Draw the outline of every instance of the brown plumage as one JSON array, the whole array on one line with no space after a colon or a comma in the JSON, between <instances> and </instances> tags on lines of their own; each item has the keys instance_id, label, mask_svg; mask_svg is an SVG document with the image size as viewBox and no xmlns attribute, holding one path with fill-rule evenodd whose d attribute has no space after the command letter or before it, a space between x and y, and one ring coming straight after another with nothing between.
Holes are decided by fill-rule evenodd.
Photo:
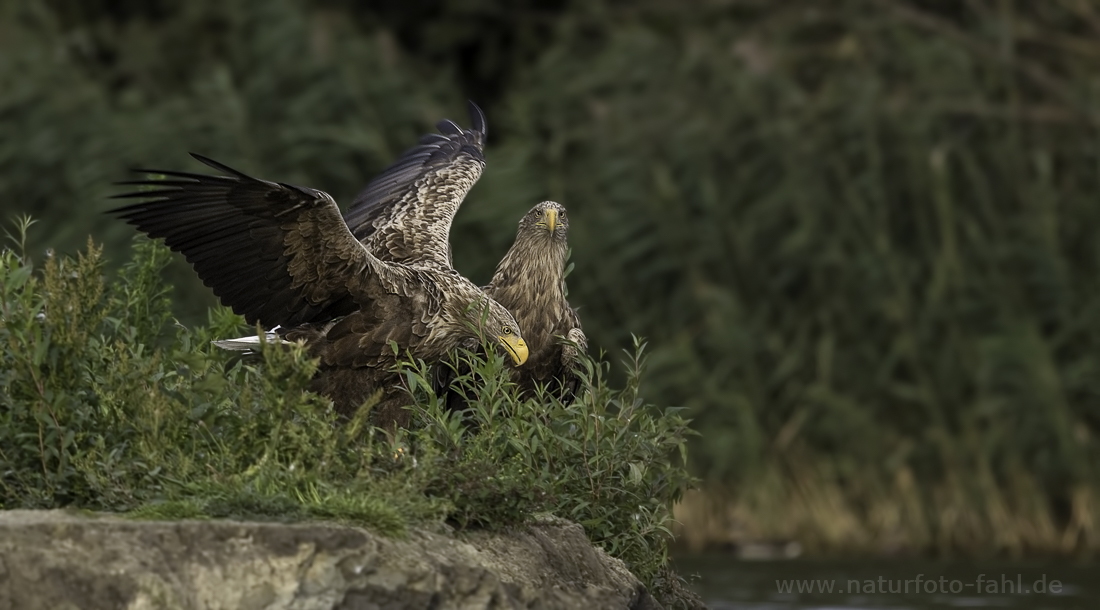
<instances>
[{"instance_id":1,"label":"brown plumage","mask_svg":"<svg viewBox=\"0 0 1100 610\"><path fill-rule=\"evenodd\" d=\"M405 243L422 244L425 255L405 264L382 261L354 238L330 195L318 190L256 179L199 155L192 156L227 175L215 176L160 170L137 170L167 177L125 182L147 189L116 196L148 200L111 211L185 256L208 287L232 310L289 340L304 339L312 355L321 359L313 388L331 398L340 414L349 415L377 389L383 390L383 399L374 412L376 425L408 425L407 394L397 386L390 368L397 362L389 342L395 342L402 352L427 361L437 360L454 348L478 346L480 335L503 348L517 365L526 361L527 349L513 316L446 263L445 248L431 246L440 230L444 236L452 218L444 210L456 207L485 161L465 148L452 156L450 163L419 170L418 200L407 205L412 219Z\"/></svg>"},{"instance_id":2,"label":"brown plumage","mask_svg":"<svg viewBox=\"0 0 1100 610\"><path fill-rule=\"evenodd\" d=\"M569 402L576 392L579 382L573 370L579 350L586 350L587 344L577 312L569 305L565 294L564 275L568 248L567 241L569 222L564 206L551 200L536 205L520 220L515 241L498 266L489 284L482 289L488 296L508 309L517 321L531 354L523 367L513 367L513 378L527 395L533 395L536 385L544 385L557 397Z\"/></svg>"},{"instance_id":3,"label":"brown plumage","mask_svg":"<svg viewBox=\"0 0 1100 610\"><path fill-rule=\"evenodd\" d=\"M587 343L576 312L569 306L564 293L564 270L567 247L568 220L563 206L553 202L543 202L534 207L520 222L515 243L499 264L492 280L484 289L490 297L507 301L502 303L515 317L531 351L531 368L516 369L514 378L529 395L537 384L547 384L556 395L567 400L575 393L578 381L572 371L578 349L559 338L565 338L584 350ZM353 234L378 258L385 261L406 262L419 260L426 255L403 237L409 225L408 201L417 201L418 185L409 180L393 180L386 175L390 172L424 163L445 163L453 156L465 152L481 157L487 134L485 116L472 101L469 106L473 129L463 130L448 120L437 125L442 133L423 136L421 145L409 150L385 173L374 180L357 196L344 217ZM436 244L447 243L446 264L451 265L448 221L447 232L434 234ZM452 219L468 189L446 209ZM446 371L439 371L440 391L448 384L452 376ZM442 263L441 247L426 253ZM528 335L538 336L537 349ZM482 164L469 186L481 175Z\"/></svg>"},{"instance_id":4,"label":"brown plumage","mask_svg":"<svg viewBox=\"0 0 1100 610\"><path fill-rule=\"evenodd\" d=\"M422 136L418 145L408 150L393 164L368 184L352 203L345 215L345 221L351 231L373 255L384 261L408 263L429 259L451 266L449 235L452 220L469 190L480 177L485 165L483 153L487 132L484 114L475 103L467 102L473 128L465 131L450 120L440 121L437 126L441 133ZM447 197L431 197L432 192L447 193Z\"/></svg>"}]
</instances>

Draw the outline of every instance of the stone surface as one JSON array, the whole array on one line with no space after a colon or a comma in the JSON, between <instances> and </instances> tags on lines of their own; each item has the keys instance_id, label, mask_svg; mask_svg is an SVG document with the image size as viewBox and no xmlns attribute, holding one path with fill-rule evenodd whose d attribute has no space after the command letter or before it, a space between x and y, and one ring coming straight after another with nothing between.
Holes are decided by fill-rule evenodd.
<instances>
[{"instance_id":1,"label":"stone surface","mask_svg":"<svg viewBox=\"0 0 1100 610\"><path fill-rule=\"evenodd\" d=\"M591 545L580 526L556 519L504 533L477 532L456 537L416 530L404 539L385 538L362 529L326 524L289 524L225 521L134 521L106 515L87 515L64 511L0 511L0 610L179 609L221 609L372 610L413 608L452 609L661 608L623 564Z\"/></svg>"}]
</instances>

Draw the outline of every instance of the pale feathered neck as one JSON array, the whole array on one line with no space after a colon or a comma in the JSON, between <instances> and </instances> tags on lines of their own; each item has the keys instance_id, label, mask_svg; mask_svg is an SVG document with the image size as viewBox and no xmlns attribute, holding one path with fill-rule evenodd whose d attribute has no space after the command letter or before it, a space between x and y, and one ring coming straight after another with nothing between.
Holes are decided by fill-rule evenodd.
<instances>
[{"instance_id":1,"label":"pale feathered neck","mask_svg":"<svg viewBox=\"0 0 1100 610\"><path fill-rule=\"evenodd\" d=\"M564 299L563 277L567 248L565 240L556 239L544 231L536 230L534 235L519 233L513 245L499 264L486 291L511 311L515 299L525 300L523 292L533 296L536 301L559 300Z\"/></svg>"}]
</instances>

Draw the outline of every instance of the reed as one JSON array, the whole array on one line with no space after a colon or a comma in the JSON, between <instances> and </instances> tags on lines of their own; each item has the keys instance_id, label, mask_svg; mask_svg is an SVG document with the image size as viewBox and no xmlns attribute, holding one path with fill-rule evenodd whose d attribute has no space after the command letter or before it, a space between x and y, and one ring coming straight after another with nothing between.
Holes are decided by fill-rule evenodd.
<instances>
[{"instance_id":1,"label":"reed","mask_svg":"<svg viewBox=\"0 0 1100 610\"><path fill-rule=\"evenodd\" d=\"M864 478L856 488L839 480L819 463L795 472L771 472L739 489L690 490L675 508L677 548L684 552L698 552L708 549L748 550L762 544L780 555L786 543L798 542L800 550L812 555L872 555L881 556L932 555L943 557L1044 557L1095 558L1100 551L1096 526L1098 514L1095 490L1081 486L1066 492L1072 500L1068 506L1053 507L1039 480L1027 473L1019 473L1009 485L999 484L991 477L962 475L935 486L917 486L913 473L903 468L893 479L870 485L871 477Z\"/></svg>"}]
</instances>

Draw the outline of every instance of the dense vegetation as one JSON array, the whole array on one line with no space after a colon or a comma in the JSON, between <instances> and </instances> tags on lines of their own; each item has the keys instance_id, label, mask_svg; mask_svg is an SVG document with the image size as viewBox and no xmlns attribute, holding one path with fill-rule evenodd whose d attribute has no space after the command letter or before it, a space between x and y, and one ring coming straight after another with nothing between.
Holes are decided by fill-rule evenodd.
<instances>
[{"instance_id":1,"label":"dense vegetation","mask_svg":"<svg viewBox=\"0 0 1100 610\"><path fill-rule=\"evenodd\" d=\"M516 220L533 202L552 197L570 208L574 263L570 289L592 343L616 350L638 332L652 342L650 394L658 403L684 405L701 430L694 454L700 474L725 486L739 523L762 536L795 536L816 547L887 545L941 549L1071 552L1099 548L1100 290L1098 99L1100 8L1086 1L789 0L483 2L383 3L320 2L3 2L0 42L0 198L43 218L32 244L76 251L90 231L120 260L129 234L100 215L102 198L128 165L191 168L184 152L194 149L261 176L313 185L344 201L441 115L459 119L466 95L486 107L490 128L489 169L458 216L453 234L456 264L476 281L484 281L512 238ZM171 275L181 320L201 321L209 293L178 263Z\"/></svg>"},{"instance_id":2,"label":"dense vegetation","mask_svg":"<svg viewBox=\"0 0 1100 610\"><path fill-rule=\"evenodd\" d=\"M409 526L507 527L545 512L581 523L590 537L652 584L673 587L677 581L666 570L671 506L690 482L685 467L688 427L676 409L656 409L639 395L645 345L637 341L627 360L627 383L621 391L608 386L606 361L584 360L585 393L569 406L546 395L524 401L503 373L503 357L462 354L471 372L457 379L470 401L466 410L447 410L431 390L431 372L423 362L406 362L400 375L415 395L413 430L393 436L367 427L370 401L351 422L338 422L329 402L305 390L315 365L298 346L265 345L260 356L242 358L211 346L210 339L247 331L242 318L219 306L210 311L208 323L188 328L171 322L167 288L159 276L170 255L166 247L138 237L134 257L111 283L104 280L100 250L91 244L75 258L53 255L36 267L19 246L0 250L0 508L77 507L128 512L138 517L171 518L234 517L280 519L322 518L358 524L398 536Z\"/></svg>"}]
</instances>

